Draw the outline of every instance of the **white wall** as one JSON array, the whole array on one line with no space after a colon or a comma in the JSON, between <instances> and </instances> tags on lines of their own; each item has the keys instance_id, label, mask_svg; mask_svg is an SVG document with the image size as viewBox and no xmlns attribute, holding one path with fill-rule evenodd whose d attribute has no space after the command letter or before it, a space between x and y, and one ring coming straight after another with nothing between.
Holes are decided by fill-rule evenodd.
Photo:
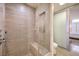
<instances>
[{"instance_id":1,"label":"white wall","mask_svg":"<svg viewBox=\"0 0 79 59\"><path fill-rule=\"evenodd\" d=\"M74 20L79 20L79 5L75 5L77 6L72 6L74 7L70 8L70 15L71 27L70 33L70 37L75 37L79 38L79 22L71 22Z\"/></svg>"}]
</instances>

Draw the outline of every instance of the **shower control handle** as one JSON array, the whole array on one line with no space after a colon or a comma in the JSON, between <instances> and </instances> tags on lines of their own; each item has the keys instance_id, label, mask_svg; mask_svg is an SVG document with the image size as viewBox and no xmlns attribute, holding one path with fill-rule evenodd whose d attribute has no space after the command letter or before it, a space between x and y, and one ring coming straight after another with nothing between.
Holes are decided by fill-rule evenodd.
<instances>
[{"instance_id":1,"label":"shower control handle","mask_svg":"<svg viewBox=\"0 0 79 59\"><path fill-rule=\"evenodd\" d=\"M0 40L0 45L1 45L3 40Z\"/></svg>"},{"instance_id":2,"label":"shower control handle","mask_svg":"<svg viewBox=\"0 0 79 59\"><path fill-rule=\"evenodd\" d=\"M0 42L0 46L2 43L3 42Z\"/></svg>"},{"instance_id":3,"label":"shower control handle","mask_svg":"<svg viewBox=\"0 0 79 59\"><path fill-rule=\"evenodd\" d=\"M7 31L5 31L5 34L7 34Z\"/></svg>"}]
</instances>

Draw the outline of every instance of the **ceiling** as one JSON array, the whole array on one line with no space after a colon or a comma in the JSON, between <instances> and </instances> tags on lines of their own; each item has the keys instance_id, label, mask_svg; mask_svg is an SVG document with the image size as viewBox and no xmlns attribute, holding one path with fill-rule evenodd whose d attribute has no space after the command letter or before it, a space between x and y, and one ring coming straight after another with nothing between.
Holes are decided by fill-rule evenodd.
<instances>
[{"instance_id":1,"label":"ceiling","mask_svg":"<svg viewBox=\"0 0 79 59\"><path fill-rule=\"evenodd\" d=\"M38 4L39 3L28 3L26 4L34 8L37 8Z\"/></svg>"},{"instance_id":2,"label":"ceiling","mask_svg":"<svg viewBox=\"0 0 79 59\"><path fill-rule=\"evenodd\" d=\"M59 5L59 3L54 3L54 12L56 12L68 7L73 5L77 3L66 3L63 5ZM39 3L28 3L26 4L32 7L35 8L37 7Z\"/></svg>"},{"instance_id":3,"label":"ceiling","mask_svg":"<svg viewBox=\"0 0 79 59\"><path fill-rule=\"evenodd\" d=\"M57 12L63 9L71 6L77 4L75 3L66 3L63 5L58 4L60 3L55 3L54 6L55 9L54 12Z\"/></svg>"}]
</instances>

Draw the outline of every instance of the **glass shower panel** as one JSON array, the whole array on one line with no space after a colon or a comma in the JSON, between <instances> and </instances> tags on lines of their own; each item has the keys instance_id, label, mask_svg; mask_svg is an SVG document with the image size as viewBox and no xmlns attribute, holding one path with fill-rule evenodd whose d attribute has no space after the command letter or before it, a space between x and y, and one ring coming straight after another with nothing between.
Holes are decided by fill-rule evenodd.
<instances>
[{"instance_id":1,"label":"glass shower panel","mask_svg":"<svg viewBox=\"0 0 79 59\"><path fill-rule=\"evenodd\" d=\"M66 38L66 11L63 12L55 14L54 19L54 41L60 46L66 48L66 41L67 43Z\"/></svg>"}]
</instances>

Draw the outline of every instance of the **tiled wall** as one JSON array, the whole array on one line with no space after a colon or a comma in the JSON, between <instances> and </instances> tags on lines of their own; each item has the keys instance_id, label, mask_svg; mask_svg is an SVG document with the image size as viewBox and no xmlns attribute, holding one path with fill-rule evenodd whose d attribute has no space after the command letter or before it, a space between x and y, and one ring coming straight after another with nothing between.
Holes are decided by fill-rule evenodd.
<instances>
[{"instance_id":1,"label":"tiled wall","mask_svg":"<svg viewBox=\"0 0 79 59\"><path fill-rule=\"evenodd\" d=\"M33 38L34 33L33 35L33 30L34 22L33 24L34 20L34 9L24 4L6 4L5 6L6 12L5 10L6 14L5 12L6 18L6 27L7 35L6 33L7 39L7 48L8 50L7 51L8 55L27 55L29 52L28 53L29 49L29 40L30 42Z\"/></svg>"},{"instance_id":2,"label":"tiled wall","mask_svg":"<svg viewBox=\"0 0 79 59\"><path fill-rule=\"evenodd\" d=\"M4 42L3 44L4 32L4 11L3 13L4 9L4 4L1 4L0 2L0 55L2 55L3 50L2 52L3 46Z\"/></svg>"},{"instance_id":3,"label":"tiled wall","mask_svg":"<svg viewBox=\"0 0 79 59\"><path fill-rule=\"evenodd\" d=\"M37 39L35 40L41 45L49 50L49 45L50 43L49 44L50 39L49 34L49 26L50 22L49 24L50 19L49 21L50 17L49 19L50 15L49 17L50 11L50 5L48 4L39 4L38 8L36 10L36 24L35 25L37 37L36 35Z\"/></svg>"},{"instance_id":4,"label":"tiled wall","mask_svg":"<svg viewBox=\"0 0 79 59\"><path fill-rule=\"evenodd\" d=\"M29 55L27 54L32 53L32 55L43 55L47 53L49 50L50 52L50 33L49 28L50 30L49 26L50 28L49 24L51 23L49 23L50 17L49 19L50 15L49 17L50 10L49 12L50 9L49 4L38 4L38 7L35 9L31 7L26 4L21 4L11 3L13 4L9 3L7 3L4 5L2 6L1 4L0 7L1 5L0 10L0 28L4 28L4 29L2 30L6 32L5 36L6 42L5 44L7 45L3 47L7 47L5 49L5 54L11 56L9 55L15 56L20 55L18 56L22 55L20 56ZM2 11L3 13L2 7L4 6L5 8L5 10L3 14ZM0 51L1 53L2 51L2 50ZM4 27L5 24L5 28Z\"/></svg>"},{"instance_id":5,"label":"tiled wall","mask_svg":"<svg viewBox=\"0 0 79 59\"><path fill-rule=\"evenodd\" d=\"M34 39L35 44L34 45L36 45L38 49L35 49L38 50L38 53L36 51L37 55L42 55L43 54L44 55L45 53L47 53L47 50L50 51L50 42L49 42L50 41L50 31L49 31L49 28L50 26L49 25L50 23L49 23L50 20L49 20L50 18L49 18L50 11L49 10L50 10L49 4L39 4L38 7L36 8L36 17L35 17L35 39ZM44 51L45 53L43 53ZM44 48L46 48L44 49ZM42 50L41 50L42 49ZM47 50L46 49L47 49ZM42 53L41 53L42 52Z\"/></svg>"}]
</instances>

